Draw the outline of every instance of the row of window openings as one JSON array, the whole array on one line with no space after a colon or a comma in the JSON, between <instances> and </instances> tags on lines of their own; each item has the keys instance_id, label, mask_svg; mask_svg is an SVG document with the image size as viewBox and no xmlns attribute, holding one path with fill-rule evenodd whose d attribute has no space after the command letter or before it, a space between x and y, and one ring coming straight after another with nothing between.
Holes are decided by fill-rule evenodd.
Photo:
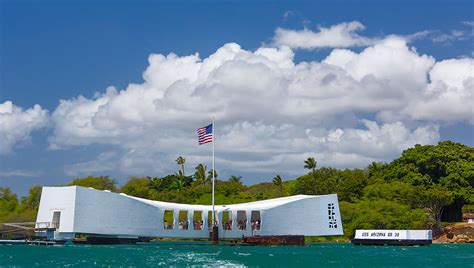
<instances>
[{"instance_id":1,"label":"row of window openings","mask_svg":"<svg viewBox=\"0 0 474 268\"><path fill-rule=\"evenodd\" d=\"M178 214L178 229L183 230L193 229L196 230L203 230L204 228L203 211L194 211L192 219L192 222L189 222L188 211L182 210ZM247 216L246 211L237 211L236 224L235 226L236 230L247 230ZM233 220L231 211L223 211L222 214L222 223L220 227L224 230L232 230L233 226ZM164 229L174 229L174 210L165 210L163 217ZM251 211L250 227L252 231L256 230L260 230L261 224L261 220L260 211ZM208 229L212 228L211 224L212 220L212 211L208 211L208 215L207 220ZM219 224L217 214L215 214L215 218L216 224Z\"/></svg>"}]
</instances>

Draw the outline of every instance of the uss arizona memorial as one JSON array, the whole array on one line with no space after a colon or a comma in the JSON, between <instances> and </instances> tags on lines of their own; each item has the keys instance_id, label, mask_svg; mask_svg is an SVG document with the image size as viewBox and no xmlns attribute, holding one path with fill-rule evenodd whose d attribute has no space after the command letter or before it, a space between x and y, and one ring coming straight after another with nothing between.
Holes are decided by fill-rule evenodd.
<instances>
[{"instance_id":1,"label":"uss arizona memorial","mask_svg":"<svg viewBox=\"0 0 474 268\"><path fill-rule=\"evenodd\" d=\"M130 238L151 237L188 238L209 238L209 233L212 228L212 206L202 205L179 204L149 200L132 196L76 186L66 187L43 187L36 224L36 228L45 230L38 233L51 239L58 240L64 240L73 239L76 234L82 234L103 237ZM219 231L219 238L239 238L243 236L265 235L292 235L319 236L342 235L343 231L339 209L337 194L317 196L298 195L247 203L215 206L215 218Z\"/></svg>"},{"instance_id":2,"label":"uss arizona memorial","mask_svg":"<svg viewBox=\"0 0 474 268\"><path fill-rule=\"evenodd\" d=\"M218 242L218 238L236 238L254 236L262 237L273 236L314 236L343 235L337 195L329 195L315 196L299 195L247 203L214 206L215 172L212 172L212 206L170 203L150 200L126 195L75 186L63 187L43 187L36 224L37 234L53 240L63 240L74 239L77 233L102 240L107 239L146 239L154 237L187 238L207 238L211 235L214 242ZM215 124L214 120L210 125L197 129L198 141L200 145L212 142L212 170L215 170L214 151L214 136Z\"/></svg>"}]
</instances>

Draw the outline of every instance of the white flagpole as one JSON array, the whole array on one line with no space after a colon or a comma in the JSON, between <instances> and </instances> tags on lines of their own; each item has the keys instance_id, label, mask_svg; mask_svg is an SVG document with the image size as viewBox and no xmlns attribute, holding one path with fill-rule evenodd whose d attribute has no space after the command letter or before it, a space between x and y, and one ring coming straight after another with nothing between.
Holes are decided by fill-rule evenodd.
<instances>
[{"instance_id":1,"label":"white flagpole","mask_svg":"<svg viewBox=\"0 0 474 268\"><path fill-rule=\"evenodd\" d=\"M215 148L215 139L216 141L215 132L215 119L213 116L212 127L213 140L212 143L212 226L215 226L215 207L214 209L215 203L214 195L215 189L214 191L215 185L215 158L214 154Z\"/></svg>"}]
</instances>

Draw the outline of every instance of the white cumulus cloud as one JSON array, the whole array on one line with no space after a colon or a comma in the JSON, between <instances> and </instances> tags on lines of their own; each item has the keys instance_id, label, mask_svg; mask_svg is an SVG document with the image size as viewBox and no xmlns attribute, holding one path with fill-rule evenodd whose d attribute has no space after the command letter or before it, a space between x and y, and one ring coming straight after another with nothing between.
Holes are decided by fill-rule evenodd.
<instances>
[{"instance_id":1,"label":"white cumulus cloud","mask_svg":"<svg viewBox=\"0 0 474 268\"><path fill-rule=\"evenodd\" d=\"M462 120L474 124L474 59L470 58L465 58L461 59L454 59L444 60L436 63L430 71L429 76L431 82L421 94L419 97L420 101L411 101L409 106L404 109L403 113L415 119L421 119L435 121L442 121L446 123L460 121Z\"/></svg>"},{"instance_id":2,"label":"white cumulus cloud","mask_svg":"<svg viewBox=\"0 0 474 268\"><path fill-rule=\"evenodd\" d=\"M365 26L361 23L357 21L353 21L349 22L344 22L328 27L319 26L317 32L306 28L302 30L296 30L277 28L273 40L274 44L279 46L284 45L296 49L308 49L327 48L325 47L334 48L359 47L373 44L379 39L375 38L364 37L357 33L365 29Z\"/></svg>"},{"instance_id":3,"label":"white cumulus cloud","mask_svg":"<svg viewBox=\"0 0 474 268\"><path fill-rule=\"evenodd\" d=\"M55 126L54 133L50 138L50 147L58 149L82 145L104 144L112 146L110 150L90 160L67 167L69 175L93 172L119 171L130 174L146 174L169 171L178 155L186 156L188 166L209 162L210 146L197 146L195 129L208 123L215 115L217 132L216 151L219 170L229 173L244 170L255 172L301 173L302 159L315 155L321 165L340 167L362 167L373 161L390 161L403 150L416 144L432 144L439 141L439 125L460 122L472 122L472 109L460 108L471 100L473 87L472 59L456 59L437 62L432 56L420 54L400 37L390 36L358 52L345 49L334 49L325 60L295 63L293 51L287 46L258 48L254 51L245 50L235 43L226 44L205 59L196 54L186 56L153 54L148 57L149 65L143 73L143 84L132 84L122 90L111 87L91 98L81 97L61 101L52 115ZM437 113L433 110L443 102L452 109Z\"/></svg>"},{"instance_id":4,"label":"white cumulus cloud","mask_svg":"<svg viewBox=\"0 0 474 268\"><path fill-rule=\"evenodd\" d=\"M6 101L0 104L0 153L3 154L11 153L14 145L20 142L27 141L30 139L30 133L35 130L47 126L49 117L47 110L42 109L40 105L35 105L31 108L24 110L23 108L16 106L10 101Z\"/></svg>"}]
</instances>

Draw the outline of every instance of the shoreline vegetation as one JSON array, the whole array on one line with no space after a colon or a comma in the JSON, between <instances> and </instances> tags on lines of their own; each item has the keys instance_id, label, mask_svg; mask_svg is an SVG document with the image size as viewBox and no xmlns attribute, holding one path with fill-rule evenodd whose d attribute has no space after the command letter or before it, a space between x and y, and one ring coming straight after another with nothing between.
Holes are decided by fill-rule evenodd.
<instances>
[{"instance_id":1,"label":"shoreline vegetation","mask_svg":"<svg viewBox=\"0 0 474 268\"><path fill-rule=\"evenodd\" d=\"M364 169L339 169L317 166L316 158L302 159L302 176L286 180L277 174L266 182L246 186L242 184L242 177L236 176L221 178L216 170L216 188L215 201L216 205L249 202L298 194L316 195L338 193L341 213L345 235L333 237L307 237L305 242L347 242L357 229L433 229L434 238L443 237L442 243L449 243L455 241L474 243L474 228L467 228L467 235L464 231L452 232L450 222L461 222L464 216L474 212L474 148L458 143L444 141L434 145L417 145L404 151L400 157L388 163L374 162ZM202 164L195 167L193 174L185 174L186 159L180 156L175 160L178 172L160 177L131 177L119 188L116 180L106 176L91 176L73 179L68 185L75 185L125 193L129 195L168 202L196 204L210 204L212 171ZM20 198L7 187L0 187L0 222L35 222L41 194L41 186L33 186L27 196ZM455 240L456 236L467 238Z\"/></svg>"}]
</instances>

